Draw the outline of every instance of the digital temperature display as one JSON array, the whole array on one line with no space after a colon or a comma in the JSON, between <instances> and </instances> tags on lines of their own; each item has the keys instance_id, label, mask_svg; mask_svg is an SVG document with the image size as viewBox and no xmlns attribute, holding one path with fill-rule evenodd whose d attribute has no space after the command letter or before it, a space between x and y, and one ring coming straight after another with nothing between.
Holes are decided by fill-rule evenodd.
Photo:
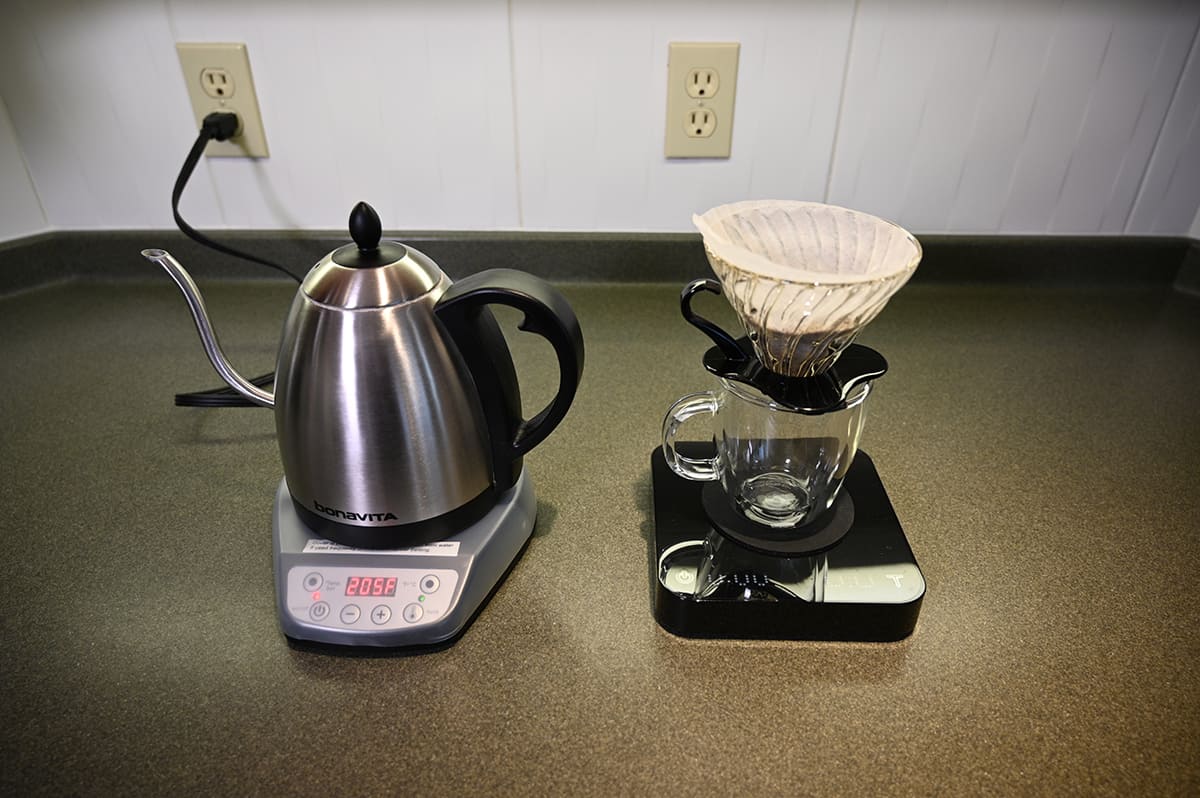
<instances>
[{"instance_id":1,"label":"digital temperature display","mask_svg":"<svg viewBox=\"0 0 1200 798\"><path fill-rule=\"evenodd\" d=\"M371 597L394 597L396 593L397 577L369 576L351 576L347 578L345 596Z\"/></svg>"}]
</instances>

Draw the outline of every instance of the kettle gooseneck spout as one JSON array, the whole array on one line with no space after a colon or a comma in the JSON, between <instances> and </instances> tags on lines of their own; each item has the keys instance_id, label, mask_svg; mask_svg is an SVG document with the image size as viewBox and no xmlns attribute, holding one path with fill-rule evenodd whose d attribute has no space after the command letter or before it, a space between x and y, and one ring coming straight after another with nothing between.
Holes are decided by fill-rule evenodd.
<instances>
[{"instance_id":1,"label":"kettle gooseneck spout","mask_svg":"<svg viewBox=\"0 0 1200 798\"><path fill-rule=\"evenodd\" d=\"M160 265L168 273L184 294L206 353L218 375L237 392L253 403L268 408L274 408L274 396L251 383L234 370L223 353L212 327L203 300L193 279L177 260L163 249L145 249L140 253L147 259Z\"/></svg>"}]
</instances>

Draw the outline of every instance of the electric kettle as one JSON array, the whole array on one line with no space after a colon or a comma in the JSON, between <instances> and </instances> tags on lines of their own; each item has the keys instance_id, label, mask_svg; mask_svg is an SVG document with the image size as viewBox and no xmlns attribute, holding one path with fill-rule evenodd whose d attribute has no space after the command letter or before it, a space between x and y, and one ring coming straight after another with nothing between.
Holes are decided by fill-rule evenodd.
<instances>
[{"instance_id":1,"label":"electric kettle","mask_svg":"<svg viewBox=\"0 0 1200 798\"><path fill-rule=\"evenodd\" d=\"M251 402L274 409L278 442L287 486L298 515L314 532L338 543L361 548L403 548L444 538L480 519L520 475L523 455L544 440L566 415L582 373L585 350L577 318L562 293L535 276L511 269L489 269L453 283L427 255L397 242L381 241L381 220L369 205L360 202L349 216L353 242L326 254L308 273L297 292L284 325L272 395L252 384L234 370L222 353L195 282L170 254L160 249L144 249L143 256L164 268L184 293L208 357L222 379ZM487 305L509 305L525 314L519 328L545 337L556 352L560 378L557 394L546 408L528 420L523 418L517 376L504 336Z\"/></svg>"}]
</instances>

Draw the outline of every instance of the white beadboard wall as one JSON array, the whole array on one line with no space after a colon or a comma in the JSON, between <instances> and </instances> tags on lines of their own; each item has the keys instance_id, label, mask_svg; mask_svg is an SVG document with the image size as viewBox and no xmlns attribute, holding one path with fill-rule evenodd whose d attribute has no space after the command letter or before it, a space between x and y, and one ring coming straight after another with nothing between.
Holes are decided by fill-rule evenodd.
<instances>
[{"instance_id":1,"label":"white beadboard wall","mask_svg":"<svg viewBox=\"0 0 1200 798\"><path fill-rule=\"evenodd\" d=\"M711 3L700 0L391 0L241 0L0 0L0 94L12 125L0 114L1 239L46 229L170 228L170 186L195 133L174 48L175 41L246 41L272 155L263 161L208 159L197 171L183 205L188 220L204 228L339 228L355 200L368 199L395 229L691 230L690 215L715 204L756 196L831 201L893 218L916 232L1195 234L1200 226L1200 5L1192 0L889 0ZM662 156L668 41L739 41L742 45L732 154L727 161L669 161Z\"/></svg>"},{"instance_id":2,"label":"white beadboard wall","mask_svg":"<svg viewBox=\"0 0 1200 798\"><path fill-rule=\"evenodd\" d=\"M5 103L0 98L0 241L18 238L48 230L48 224L35 188L26 167Z\"/></svg>"}]
</instances>

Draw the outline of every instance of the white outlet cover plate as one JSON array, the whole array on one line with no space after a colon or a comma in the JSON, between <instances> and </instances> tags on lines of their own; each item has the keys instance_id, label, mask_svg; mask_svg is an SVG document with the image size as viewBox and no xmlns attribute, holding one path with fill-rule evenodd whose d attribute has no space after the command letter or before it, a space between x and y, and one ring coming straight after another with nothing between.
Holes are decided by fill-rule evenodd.
<instances>
[{"instance_id":1,"label":"white outlet cover plate","mask_svg":"<svg viewBox=\"0 0 1200 798\"><path fill-rule=\"evenodd\" d=\"M669 158L730 158L731 150L738 60L740 43L689 43L671 42L669 46L665 155ZM715 70L718 76L717 90L711 97L695 98L689 96L687 80L694 70ZM689 135L687 122L693 110L706 109L716 116L716 125L711 135L701 136Z\"/></svg>"},{"instance_id":2,"label":"white outlet cover plate","mask_svg":"<svg viewBox=\"0 0 1200 798\"><path fill-rule=\"evenodd\" d=\"M198 131L204 117L215 111L227 110L237 112L241 125L239 133L227 141L209 143L204 153L211 157L268 157L269 153L254 85L246 45L239 43L177 43L176 47ZM221 70L229 76L232 88L228 97L214 98L204 90L201 75L211 69Z\"/></svg>"}]
</instances>

